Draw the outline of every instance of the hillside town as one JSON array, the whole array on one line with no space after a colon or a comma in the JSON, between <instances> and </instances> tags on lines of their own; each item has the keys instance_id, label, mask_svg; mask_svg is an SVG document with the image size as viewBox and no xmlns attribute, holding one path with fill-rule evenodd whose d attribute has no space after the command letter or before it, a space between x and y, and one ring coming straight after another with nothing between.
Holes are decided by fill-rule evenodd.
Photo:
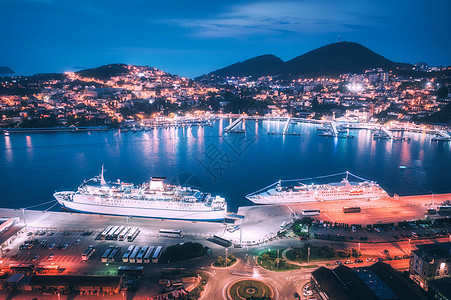
<instances>
[{"instance_id":1,"label":"hillside town","mask_svg":"<svg viewBox=\"0 0 451 300\"><path fill-rule=\"evenodd\" d=\"M230 113L257 116L291 116L311 119L342 120L349 122L375 122L383 123L394 120L419 124L449 124L451 113L450 67L446 68L429 67L423 64L415 65L407 77L396 72L379 69L368 70L361 74L344 74L334 77L319 77L315 78L278 76L248 77L216 77L207 75L196 81L191 79L170 74L155 68L120 64L114 64L97 68L61 74L39 74L32 76L0 77L0 127L5 128L32 128L78 126L119 126L127 122L162 118L193 117Z\"/></svg>"}]
</instances>

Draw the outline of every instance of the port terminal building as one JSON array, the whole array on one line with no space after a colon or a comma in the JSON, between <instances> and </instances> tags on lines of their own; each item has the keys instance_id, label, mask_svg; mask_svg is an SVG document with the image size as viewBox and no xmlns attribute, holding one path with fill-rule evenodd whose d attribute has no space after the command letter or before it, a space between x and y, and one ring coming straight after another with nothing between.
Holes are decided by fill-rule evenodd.
<instances>
[{"instance_id":1,"label":"port terminal building","mask_svg":"<svg viewBox=\"0 0 451 300\"><path fill-rule=\"evenodd\" d=\"M25 224L20 223L20 217L2 217L0 220L0 254L2 258L5 253L5 249L19 236L24 233Z\"/></svg>"}]
</instances>

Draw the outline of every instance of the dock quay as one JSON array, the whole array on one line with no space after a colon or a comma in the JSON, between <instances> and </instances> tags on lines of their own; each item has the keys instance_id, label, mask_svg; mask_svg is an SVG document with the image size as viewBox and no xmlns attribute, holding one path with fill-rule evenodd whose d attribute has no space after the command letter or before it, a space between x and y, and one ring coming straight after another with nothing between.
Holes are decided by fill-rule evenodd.
<instances>
[{"instance_id":1,"label":"dock quay","mask_svg":"<svg viewBox=\"0 0 451 300\"><path fill-rule=\"evenodd\" d=\"M411 137L404 136L404 132L421 133L435 135L430 139L433 141L451 141L451 129L436 129L417 127L396 126L385 125L377 123L360 123L335 120L318 120L292 117L290 116L257 116L235 115L223 115L221 119L230 119L232 123L224 129L225 132L246 133L245 122L247 120L270 122L279 122L283 123L283 128L280 132L272 131L268 131L267 134L272 135L301 135L301 133L294 132L289 130L291 124L314 124L318 125L318 131L322 131L317 135L327 137L350 138L354 137L348 130L369 130L374 131L373 138L377 140L384 139L399 141L409 141ZM401 134L393 134L398 132Z\"/></svg>"},{"instance_id":2,"label":"dock quay","mask_svg":"<svg viewBox=\"0 0 451 300\"><path fill-rule=\"evenodd\" d=\"M106 126L83 127L76 127L71 126L67 127L54 127L32 128L9 128L1 130L4 134L14 134L37 133L49 133L70 132L74 133L79 132L104 131L108 131L110 127Z\"/></svg>"},{"instance_id":3,"label":"dock quay","mask_svg":"<svg viewBox=\"0 0 451 300\"><path fill-rule=\"evenodd\" d=\"M275 236L280 229L280 225L285 222L289 222L293 212L302 217L302 209L319 209L322 213L314 218L331 222L354 224L359 224L363 226L381 223L389 223L424 218L427 209L444 201L451 199L451 194L434 194L433 196L429 195L394 197L368 201L360 200L351 200L299 203L275 205L241 206L235 215L234 222L242 229L231 233L224 230L231 223L213 222L199 222L175 220L169 220L89 214L70 212L44 211L0 208L0 217L17 217L25 220L28 230L86 231L91 230L99 232L105 228L105 224L116 225L136 226L140 228L142 236L158 236L159 228L183 230L184 236L196 239L206 239L216 235L226 236L235 244L253 245L262 243ZM356 214L347 214L342 212L343 207L360 206L362 211ZM439 218L442 216L436 215L430 218Z\"/></svg>"}]
</instances>

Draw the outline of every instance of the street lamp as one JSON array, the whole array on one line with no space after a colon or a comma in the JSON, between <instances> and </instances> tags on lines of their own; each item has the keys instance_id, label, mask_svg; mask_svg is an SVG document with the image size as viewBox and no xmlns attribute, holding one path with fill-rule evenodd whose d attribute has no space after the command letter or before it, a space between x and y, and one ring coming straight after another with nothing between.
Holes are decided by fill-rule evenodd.
<instances>
[{"instance_id":1,"label":"street lamp","mask_svg":"<svg viewBox=\"0 0 451 300\"><path fill-rule=\"evenodd\" d=\"M279 249L277 249L277 270L279 267Z\"/></svg>"},{"instance_id":2,"label":"street lamp","mask_svg":"<svg viewBox=\"0 0 451 300\"><path fill-rule=\"evenodd\" d=\"M58 300L60 300L60 293L58 293L57 296L58 296Z\"/></svg>"},{"instance_id":3,"label":"street lamp","mask_svg":"<svg viewBox=\"0 0 451 300\"><path fill-rule=\"evenodd\" d=\"M241 219L240 234L240 248L242 244L242 231L243 223L243 219Z\"/></svg>"},{"instance_id":4,"label":"street lamp","mask_svg":"<svg viewBox=\"0 0 451 300\"><path fill-rule=\"evenodd\" d=\"M25 212L25 208L22 208L23 217L25 226L26 226Z\"/></svg>"},{"instance_id":5,"label":"street lamp","mask_svg":"<svg viewBox=\"0 0 451 300\"><path fill-rule=\"evenodd\" d=\"M108 269L108 265L110 264L106 263L106 268L107 276L109 274Z\"/></svg>"},{"instance_id":6,"label":"street lamp","mask_svg":"<svg viewBox=\"0 0 451 300\"><path fill-rule=\"evenodd\" d=\"M409 237L408 241L408 245L409 255L410 257L411 251L411 240Z\"/></svg>"},{"instance_id":7,"label":"street lamp","mask_svg":"<svg viewBox=\"0 0 451 300\"><path fill-rule=\"evenodd\" d=\"M357 252L358 256L359 258L360 256L360 251L361 243L358 243L358 254Z\"/></svg>"},{"instance_id":8,"label":"street lamp","mask_svg":"<svg viewBox=\"0 0 451 300\"><path fill-rule=\"evenodd\" d=\"M225 248L226 253L225 258L225 262L227 268L227 260L228 252L228 248Z\"/></svg>"}]
</instances>

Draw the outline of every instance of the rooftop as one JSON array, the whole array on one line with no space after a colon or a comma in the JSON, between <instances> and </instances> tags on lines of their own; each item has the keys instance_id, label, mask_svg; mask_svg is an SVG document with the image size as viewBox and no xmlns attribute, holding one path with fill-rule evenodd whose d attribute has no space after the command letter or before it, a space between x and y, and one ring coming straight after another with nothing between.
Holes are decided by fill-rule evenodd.
<instances>
[{"instance_id":1,"label":"rooftop","mask_svg":"<svg viewBox=\"0 0 451 300\"><path fill-rule=\"evenodd\" d=\"M355 300L361 299L370 300L374 299L387 300L424 300L428 299L422 291L412 282L390 266L381 262L379 262L369 267L365 267L354 269L342 265L337 267L333 270L323 267L321 267L313 272L312 275L318 284L321 290L327 294L331 299L338 300L344 299Z\"/></svg>"},{"instance_id":2,"label":"rooftop","mask_svg":"<svg viewBox=\"0 0 451 300\"><path fill-rule=\"evenodd\" d=\"M437 290L444 298L442 299L451 299L451 277L445 277L443 278L431 281L429 284L430 289Z\"/></svg>"},{"instance_id":3,"label":"rooftop","mask_svg":"<svg viewBox=\"0 0 451 300\"><path fill-rule=\"evenodd\" d=\"M361 268L355 268L354 271L356 274L373 293L380 299L399 299L399 297L389 288L387 284L383 281L370 269L366 267Z\"/></svg>"},{"instance_id":4,"label":"rooftop","mask_svg":"<svg viewBox=\"0 0 451 300\"><path fill-rule=\"evenodd\" d=\"M326 293L329 297L333 296L335 300L347 300L351 299L345 293L342 289L342 283L333 271L329 269L324 267L320 267L312 273L312 275L320 287L321 290Z\"/></svg>"},{"instance_id":5,"label":"rooftop","mask_svg":"<svg viewBox=\"0 0 451 300\"><path fill-rule=\"evenodd\" d=\"M0 233L0 245L4 243L6 241L23 228L26 226L23 224L17 224L15 225L10 227L6 230Z\"/></svg>"},{"instance_id":6,"label":"rooftop","mask_svg":"<svg viewBox=\"0 0 451 300\"><path fill-rule=\"evenodd\" d=\"M372 292L358 277L349 267L343 266L339 266L332 270L322 267L313 272L312 274L323 292L325 292L335 300L346 299L352 300L367 299L367 300L378 299Z\"/></svg>"},{"instance_id":7,"label":"rooftop","mask_svg":"<svg viewBox=\"0 0 451 300\"><path fill-rule=\"evenodd\" d=\"M398 271L389 265L385 263L381 262L377 262L369 267L376 275L384 281L393 292L397 295L400 300L428 300L423 291L414 283L409 279L405 277Z\"/></svg>"},{"instance_id":8,"label":"rooftop","mask_svg":"<svg viewBox=\"0 0 451 300\"><path fill-rule=\"evenodd\" d=\"M417 246L418 250L413 251L415 254L422 258L426 260L440 259L449 258L451 255L451 242L447 242L445 243L436 243L420 245Z\"/></svg>"}]
</instances>

